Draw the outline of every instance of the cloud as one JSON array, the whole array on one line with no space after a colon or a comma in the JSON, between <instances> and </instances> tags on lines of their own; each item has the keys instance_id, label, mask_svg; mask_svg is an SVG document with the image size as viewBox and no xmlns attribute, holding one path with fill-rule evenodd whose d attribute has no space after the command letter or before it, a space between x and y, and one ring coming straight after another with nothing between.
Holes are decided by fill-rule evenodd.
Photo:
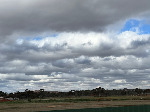
<instances>
[{"instance_id":1,"label":"cloud","mask_svg":"<svg viewBox=\"0 0 150 112\"><path fill-rule=\"evenodd\" d=\"M110 0L112 1L104 0L77 0L73 1L67 0L35 0L37 1L25 0L20 1L18 0L0 0L0 63L0 81L5 84L0 83L0 87L5 91L7 91L9 87L9 92L14 91L19 88L23 92L26 88L31 89L38 89L43 88L47 90L60 90L65 91L73 89L91 89L100 86L107 88L121 88L126 87L133 88L137 87L146 88L149 86L149 66L150 53L149 49L150 37L149 33L141 33L137 30L135 31L130 27L126 30L126 24L123 28L123 24L134 20L139 22L148 22L149 18L150 6L149 8L150 0L139 1L141 0ZM143 30L148 23L143 23L142 28L139 23L136 27ZM124 28L125 30L120 30Z\"/></svg>"},{"instance_id":2,"label":"cloud","mask_svg":"<svg viewBox=\"0 0 150 112\"><path fill-rule=\"evenodd\" d=\"M0 51L2 54L0 58L3 63L0 64L0 73L1 80L6 81L10 88L10 83L12 83L16 86L22 85L24 87L19 89L22 90L28 88L32 89L37 88L41 88L57 90L62 90L67 91L74 87L76 89L84 89L93 88L98 86L102 86L106 88L112 88L112 86L118 88L127 87L131 88L136 87L148 87L149 79L149 61L150 57L149 48L149 34L138 34L135 32L130 31L126 31L116 35L108 33L61 33L56 37L46 37L39 40L34 40L18 39L13 43L9 45L1 44ZM56 89L56 85L61 86ZM18 81L19 85L14 84ZM80 84L80 88L76 86ZM64 87L67 85L68 89ZM52 85L49 87L48 85Z\"/></svg>"},{"instance_id":3,"label":"cloud","mask_svg":"<svg viewBox=\"0 0 150 112\"><path fill-rule=\"evenodd\" d=\"M15 0L1 0L0 7L0 22L0 35L1 41L8 41L8 39L6 40L6 38L7 38L12 39L12 35L35 35L42 34L45 32L50 32L54 31L58 32L62 32L91 31L104 31L106 27L113 24L119 22L117 21L125 20L131 17L136 17L140 14L144 14L145 12L149 12L150 8L149 7L150 1L148 0L141 1L139 0L131 0L133 1L127 0L126 1L120 0L110 0L112 1L104 0L81 0L83 1L78 0L74 1L66 0L45 0L41 2L40 0L33 1L29 0L21 0L23 1Z\"/></svg>"}]
</instances>

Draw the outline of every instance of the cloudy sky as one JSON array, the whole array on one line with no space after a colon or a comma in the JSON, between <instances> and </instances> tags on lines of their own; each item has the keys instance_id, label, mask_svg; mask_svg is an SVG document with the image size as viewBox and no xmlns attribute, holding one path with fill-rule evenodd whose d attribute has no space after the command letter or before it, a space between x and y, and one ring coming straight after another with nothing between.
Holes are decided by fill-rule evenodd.
<instances>
[{"instance_id":1,"label":"cloudy sky","mask_svg":"<svg viewBox=\"0 0 150 112\"><path fill-rule=\"evenodd\" d=\"M78 90L85 89L93 89L100 86L106 89L110 89L115 88L115 89L126 88L150 88L150 5L150 0L0 0L0 91L10 92L23 91L26 89L35 90L43 88L43 89L51 91L68 91L72 89Z\"/></svg>"}]
</instances>

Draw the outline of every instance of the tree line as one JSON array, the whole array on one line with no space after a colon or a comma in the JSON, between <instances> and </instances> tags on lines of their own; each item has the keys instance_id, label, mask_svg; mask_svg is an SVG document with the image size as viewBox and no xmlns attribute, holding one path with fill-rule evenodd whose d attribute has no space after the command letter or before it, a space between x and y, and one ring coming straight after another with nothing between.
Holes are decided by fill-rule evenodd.
<instances>
[{"instance_id":1,"label":"tree line","mask_svg":"<svg viewBox=\"0 0 150 112\"><path fill-rule=\"evenodd\" d=\"M16 99L14 98L23 99L28 99L30 101L32 99L39 98L44 99L42 98L53 97L68 97L73 96L77 97L84 96L93 96L100 97L115 96L132 95L134 96L139 95L150 95L150 89L138 89L140 88L132 89L127 89L127 88L116 90L118 89L108 90L104 89L104 88L99 87L91 90L73 90L66 92L50 91L44 91L44 89L41 89L37 91L29 90L27 89L23 92L19 92L19 91L12 93L8 93L10 94L0 91L0 97L9 98L11 98L9 97Z\"/></svg>"}]
</instances>

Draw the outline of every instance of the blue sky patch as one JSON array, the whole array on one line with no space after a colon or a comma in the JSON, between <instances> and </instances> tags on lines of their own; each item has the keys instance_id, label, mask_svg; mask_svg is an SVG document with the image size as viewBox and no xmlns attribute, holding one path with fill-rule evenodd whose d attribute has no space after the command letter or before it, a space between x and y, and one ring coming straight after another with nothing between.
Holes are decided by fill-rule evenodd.
<instances>
[{"instance_id":1,"label":"blue sky patch","mask_svg":"<svg viewBox=\"0 0 150 112\"><path fill-rule=\"evenodd\" d=\"M50 34L52 35L42 36L32 38L35 40L41 40L46 37L57 37L59 35L57 34Z\"/></svg>"},{"instance_id":2,"label":"blue sky patch","mask_svg":"<svg viewBox=\"0 0 150 112\"><path fill-rule=\"evenodd\" d=\"M28 40L38 40L36 41L41 40L48 37L53 38L57 37L59 34L52 34L48 35L41 36L29 37L20 37L21 39Z\"/></svg>"},{"instance_id":3,"label":"blue sky patch","mask_svg":"<svg viewBox=\"0 0 150 112\"><path fill-rule=\"evenodd\" d=\"M150 34L150 24L146 23L146 21L144 20L128 19L130 20L127 20L124 26L121 30L120 32L129 31L138 32L138 34Z\"/></svg>"}]
</instances>

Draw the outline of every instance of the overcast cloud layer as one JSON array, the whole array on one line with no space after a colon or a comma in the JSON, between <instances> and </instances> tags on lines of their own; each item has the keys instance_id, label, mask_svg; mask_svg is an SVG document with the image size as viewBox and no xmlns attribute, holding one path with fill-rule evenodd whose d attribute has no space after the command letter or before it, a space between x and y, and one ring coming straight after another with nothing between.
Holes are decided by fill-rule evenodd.
<instances>
[{"instance_id":1,"label":"overcast cloud layer","mask_svg":"<svg viewBox=\"0 0 150 112\"><path fill-rule=\"evenodd\" d=\"M150 14L149 0L74 0L10 0L0 0L0 90L10 92L19 90L24 91L26 88L34 90L43 88L47 90L56 90L67 91L73 89L92 89L99 86L110 89L115 88L134 88L138 87L143 88L149 88L150 84L150 50L150 34L139 34L138 27L136 32L130 31L119 32L127 20L132 18L139 19L149 20ZM148 25L149 21L147 21Z\"/></svg>"}]
</instances>

